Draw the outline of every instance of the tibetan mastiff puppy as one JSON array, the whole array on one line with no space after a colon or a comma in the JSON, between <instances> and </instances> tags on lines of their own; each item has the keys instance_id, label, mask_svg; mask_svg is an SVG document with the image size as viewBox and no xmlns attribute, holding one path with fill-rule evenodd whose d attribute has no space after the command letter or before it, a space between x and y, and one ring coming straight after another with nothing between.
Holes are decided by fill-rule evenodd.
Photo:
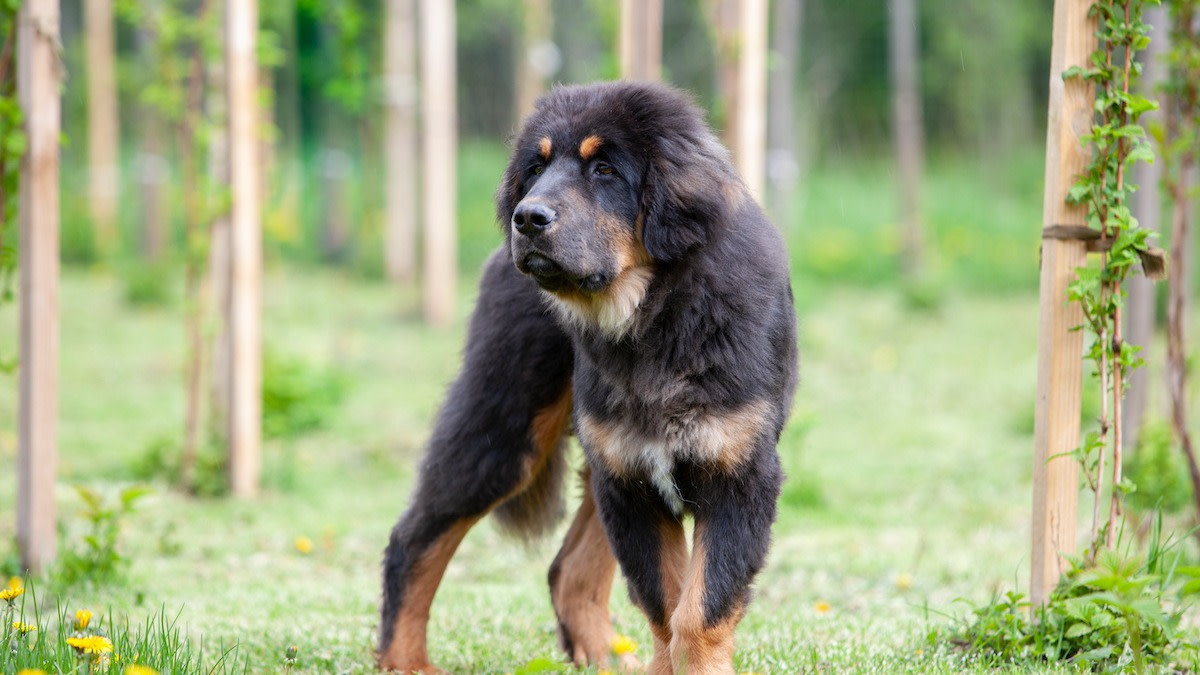
<instances>
[{"instance_id":1,"label":"tibetan mastiff puppy","mask_svg":"<svg viewBox=\"0 0 1200 675\"><path fill-rule=\"evenodd\" d=\"M433 673L425 639L430 606L447 564L469 529L491 511L506 528L526 537L547 533L561 512L565 438L577 435L586 458L582 501L547 576L561 647L575 664L608 665L613 634L607 603L618 563L634 602L648 618L655 643L650 673L733 673L734 629L746 611L752 581L765 562L783 476L776 448L796 384L797 355L794 310L784 243L738 176L723 148L687 96L664 85L623 82L558 88L542 98L519 132L495 201L506 242L486 263L461 370L437 418L411 503L391 533L385 555L378 664L384 670ZM689 552L683 521L694 518L693 542Z\"/></svg>"}]
</instances>

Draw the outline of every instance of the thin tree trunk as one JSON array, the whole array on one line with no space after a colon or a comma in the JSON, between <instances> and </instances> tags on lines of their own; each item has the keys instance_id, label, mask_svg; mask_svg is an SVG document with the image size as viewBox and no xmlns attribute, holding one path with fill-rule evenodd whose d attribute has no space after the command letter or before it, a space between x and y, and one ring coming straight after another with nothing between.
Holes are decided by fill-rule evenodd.
<instances>
[{"instance_id":1,"label":"thin tree trunk","mask_svg":"<svg viewBox=\"0 0 1200 675\"><path fill-rule=\"evenodd\" d=\"M1166 379L1171 408L1171 420L1174 434L1188 462L1197 513L1200 517L1200 465L1195 455L1188 426L1186 401L1187 387L1187 369L1186 334L1192 282L1193 245L1190 225L1191 211L1190 190L1195 183L1197 152L1194 147L1177 152L1175 172L1168 177L1168 191L1172 199L1171 248L1168 268L1167 341ZM1173 146L1184 132L1183 127L1200 115L1200 93L1194 81L1195 73L1176 73L1176 79L1182 83L1169 101L1166 116L1166 147ZM1186 44L1196 44L1198 39L1194 4L1181 2L1174 5L1176 13L1172 18L1172 38Z\"/></svg>"},{"instance_id":2,"label":"thin tree trunk","mask_svg":"<svg viewBox=\"0 0 1200 675\"><path fill-rule=\"evenodd\" d=\"M721 118L720 123L720 131L722 142L737 156L737 136L739 105L738 67L737 63L738 49L738 0L713 0L713 7L709 15L711 20L717 54L717 68L716 79Z\"/></svg>"},{"instance_id":3,"label":"thin tree trunk","mask_svg":"<svg viewBox=\"0 0 1200 675\"><path fill-rule=\"evenodd\" d=\"M625 79L657 81L661 78L662 44L663 0L621 0L620 10L621 16L618 47L621 77Z\"/></svg>"},{"instance_id":4,"label":"thin tree trunk","mask_svg":"<svg viewBox=\"0 0 1200 675\"><path fill-rule=\"evenodd\" d=\"M1126 286L1127 292L1125 332L1128 343L1143 347L1141 354L1149 366L1153 359L1152 352L1155 318L1155 295L1153 282L1138 271L1127 279ZM1158 232L1162 231L1162 160L1154 162L1139 162L1133 165L1133 182L1140 188L1131 195L1131 210L1142 228ZM1141 88L1148 97L1155 97L1166 74L1162 59L1168 47L1168 21L1165 6L1147 6L1144 10L1144 23L1153 27L1151 43L1140 60L1144 65ZM1146 410L1149 368L1137 368L1130 371L1123 412L1124 439L1127 447L1136 446ZM1161 122L1161 113L1152 112L1145 115L1143 125L1147 126Z\"/></svg>"},{"instance_id":5,"label":"thin tree trunk","mask_svg":"<svg viewBox=\"0 0 1200 675\"><path fill-rule=\"evenodd\" d=\"M914 0L889 0L890 54L893 95L893 133L896 151L899 210L903 247L901 264L905 277L911 280L918 275L922 262L923 237L920 210L920 195L924 148L921 104L918 85L918 17Z\"/></svg>"},{"instance_id":6,"label":"thin tree trunk","mask_svg":"<svg viewBox=\"0 0 1200 675\"><path fill-rule=\"evenodd\" d=\"M261 259L262 255L259 180L261 170L258 154L260 146L256 53L258 16L257 0L239 0L227 3L224 21L228 88L231 198L228 322L230 337L228 372L229 388L228 429L229 471L232 494L248 499L258 493L261 470L261 421L262 409L261 386Z\"/></svg>"},{"instance_id":7,"label":"thin tree trunk","mask_svg":"<svg viewBox=\"0 0 1200 675\"><path fill-rule=\"evenodd\" d=\"M96 244L99 252L107 257L117 250L118 236L116 227L119 173L118 161L119 134L114 61L114 26L111 0L86 0L87 73L88 77L88 139L90 183L90 204Z\"/></svg>"},{"instance_id":8,"label":"thin tree trunk","mask_svg":"<svg viewBox=\"0 0 1200 675\"><path fill-rule=\"evenodd\" d=\"M19 443L17 517L17 534L23 567L36 573L42 572L56 556L54 487L58 452L58 348L59 344L58 295L60 202L59 181L61 113L60 90L62 75L58 53L58 3L54 0L26 0L17 20L17 82L20 104L25 113L27 145L20 172L20 358L18 424Z\"/></svg>"},{"instance_id":9,"label":"thin tree trunk","mask_svg":"<svg viewBox=\"0 0 1200 675\"><path fill-rule=\"evenodd\" d=\"M518 50L519 61L517 65L518 79L516 102L516 118L520 119L532 111L535 101L546 89L547 80L557 69L556 64L544 62L555 59L551 38L553 31L553 18L550 0L523 0L523 21L522 42Z\"/></svg>"},{"instance_id":10,"label":"thin tree trunk","mask_svg":"<svg viewBox=\"0 0 1200 675\"><path fill-rule=\"evenodd\" d=\"M792 191L801 183L804 160L800 155L795 130L797 123L795 87L796 63L800 52L802 19L805 0L776 0L774 4L773 29L773 65L770 76L769 94L767 176L771 188L769 196L770 210L777 225L786 229L788 224L788 212L792 203Z\"/></svg>"},{"instance_id":11,"label":"thin tree trunk","mask_svg":"<svg viewBox=\"0 0 1200 675\"><path fill-rule=\"evenodd\" d=\"M410 283L415 280L417 268L417 183L418 149L416 53L416 0L387 0L387 36L385 44L385 78L387 83L386 152L386 203L384 232L386 269L390 279L397 283Z\"/></svg>"},{"instance_id":12,"label":"thin tree trunk","mask_svg":"<svg viewBox=\"0 0 1200 675\"><path fill-rule=\"evenodd\" d=\"M422 0L420 4L422 111L424 130L422 151L424 246L423 304L425 320L435 327L448 327L454 322L457 272L457 228L454 209L444 207L456 203L457 103L454 84L457 67L455 57L455 4L438 0Z\"/></svg>"}]
</instances>

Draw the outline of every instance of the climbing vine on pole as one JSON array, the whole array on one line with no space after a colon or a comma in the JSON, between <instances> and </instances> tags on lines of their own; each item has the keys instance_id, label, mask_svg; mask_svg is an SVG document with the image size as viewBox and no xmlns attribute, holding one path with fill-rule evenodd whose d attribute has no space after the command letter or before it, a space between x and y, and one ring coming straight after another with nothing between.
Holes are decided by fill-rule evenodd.
<instances>
[{"instance_id":1,"label":"climbing vine on pole","mask_svg":"<svg viewBox=\"0 0 1200 675\"><path fill-rule=\"evenodd\" d=\"M1102 401L1098 430L1088 434L1076 454L1090 491L1094 493L1090 553L1093 559L1101 546L1112 547L1123 495L1133 487L1121 474L1122 456L1121 402L1130 370L1143 365L1139 347L1125 342L1121 332L1121 316L1125 294L1122 284L1133 266L1141 262L1149 277L1161 275L1161 256L1149 245L1150 231L1140 228L1130 211L1128 195L1136 188L1127 182L1127 168L1136 161L1152 161L1153 155L1139 120L1144 113L1157 108L1157 104L1131 90L1143 67L1133 57L1149 44L1148 27L1142 20L1142 6L1159 0L1101 0L1092 4L1091 13L1097 24L1098 46L1087 68L1074 67L1063 73L1064 78L1084 78L1096 86L1095 117L1091 130L1081 140L1092 148L1091 160L1070 191L1067 202L1087 206L1089 231L1078 236L1089 240L1089 249L1098 253L1098 264L1081 268L1068 290L1069 299L1082 307L1086 328L1093 338L1084 356L1093 363ZM1106 480L1111 492L1107 525L1101 533L1101 502ZM1104 468L1109 457L1112 463L1110 475Z\"/></svg>"},{"instance_id":2,"label":"climbing vine on pole","mask_svg":"<svg viewBox=\"0 0 1200 675\"><path fill-rule=\"evenodd\" d=\"M19 171L27 143L24 131L24 122L16 90L16 30L20 4L19 0L0 0L0 303L6 303L12 300L14 275L17 263L16 233L18 218ZM15 358L8 356L0 359L0 371L12 372L16 364Z\"/></svg>"}]
</instances>

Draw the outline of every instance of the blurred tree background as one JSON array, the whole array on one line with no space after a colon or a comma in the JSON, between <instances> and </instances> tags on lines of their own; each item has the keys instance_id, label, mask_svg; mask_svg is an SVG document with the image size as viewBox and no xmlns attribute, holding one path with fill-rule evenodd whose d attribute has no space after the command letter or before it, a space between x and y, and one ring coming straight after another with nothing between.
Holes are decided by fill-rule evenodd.
<instances>
[{"instance_id":1,"label":"blurred tree background","mask_svg":"<svg viewBox=\"0 0 1200 675\"><path fill-rule=\"evenodd\" d=\"M1036 282L1036 231L1049 55L1051 0L994 3L981 0L926 0L919 3L920 88L931 188L939 197L925 200L934 276L986 288L1032 287ZM371 277L382 277L384 87L382 81L385 0L280 0L262 4L261 79L271 124L266 155L264 221L270 258L339 265ZM874 283L898 275L890 153L891 94L888 65L888 12L879 0L798 0L790 83L792 152L783 182L771 181L791 195L776 216L805 272L819 278ZM505 154L504 143L518 122L518 62L523 52L521 3L505 0L458 0L457 9L460 264L471 271L498 240L490 200ZM164 77L157 38L120 16L116 39L121 130L120 242L114 262L101 259L84 199L64 201L63 254L68 263L113 265L145 255L146 236L162 218L175 256L184 242L182 208L150 208L146 202L179 199L170 193L180 170L176 147L155 138L162 130L142 93ZM711 20L713 0L670 0L663 5L663 68L665 80L692 91L718 127L724 116L717 80L718 53ZM618 3L611 0L553 0L555 60L551 82L581 82L617 77ZM64 194L83 194L87 179L87 104L84 0L63 0L62 23L66 63L73 79L64 91ZM206 4L197 0L155 0L144 7L168 6L197 12ZM155 285L144 278L130 285Z\"/></svg>"}]
</instances>

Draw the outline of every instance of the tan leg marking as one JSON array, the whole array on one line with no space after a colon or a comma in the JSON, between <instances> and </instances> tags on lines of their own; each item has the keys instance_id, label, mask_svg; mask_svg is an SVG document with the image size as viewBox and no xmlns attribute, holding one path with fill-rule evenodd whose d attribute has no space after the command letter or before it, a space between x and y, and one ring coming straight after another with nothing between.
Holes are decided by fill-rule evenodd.
<instances>
[{"instance_id":1,"label":"tan leg marking","mask_svg":"<svg viewBox=\"0 0 1200 675\"><path fill-rule=\"evenodd\" d=\"M681 598L670 620L673 635L670 650L675 673L686 673L690 675L730 675L734 673L732 659L734 648L734 632L744 613L744 607L737 607L730 616L715 626L706 626L704 604L706 546L703 529L698 526L695 533L692 555L688 565Z\"/></svg>"},{"instance_id":2,"label":"tan leg marking","mask_svg":"<svg viewBox=\"0 0 1200 675\"><path fill-rule=\"evenodd\" d=\"M654 642L654 655L648 670L648 675L672 675L674 671L671 658L672 629L671 624L671 616L674 610L679 604L688 565L688 555L686 538L682 524L675 520L663 521L660 527L661 544L660 551L660 574L666 618L666 624L658 625L652 621L650 626Z\"/></svg>"},{"instance_id":3,"label":"tan leg marking","mask_svg":"<svg viewBox=\"0 0 1200 675\"><path fill-rule=\"evenodd\" d=\"M393 626L393 639L386 653L379 655L380 669L406 673L415 672L424 675L444 672L431 664L427 650L427 627L431 605L447 565L470 528L483 517L462 519L450 527L425 551L410 572L401 610ZM531 423L530 434L536 452L525 460L520 484L508 496L524 491L558 449L571 418L571 391L569 386L556 401L536 413Z\"/></svg>"},{"instance_id":4,"label":"tan leg marking","mask_svg":"<svg viewBox=\"0 0 1200 675\"><path fill-rule=\"evenodd\" d=\"M548 455L557 449L571 419L572 407L572 390L569 385L556 401L536 413L532 421L530 434L539 455Z\"/></svg>"},{"instance_id":5,"label":"tan leg marking","mask_svg":"<svg viewBox=\"0 0 1200 675\"><path fill-rule=\"evenodd\" d=\"M572 652L568 655L577 667L585 667L591 665L603 667L610 665L610 651L615 636L609 612L611 589L617 565L597 513L588 475L585 469L583 499L555 561L557 572L551 587L551 600L560 624L559 631L567 630L566 641L560 633L560 643L570 642ZM623 658L621 666L637 667L636 658Z\"/></svg>"},{"instance_id":6,"label":"tan leg marking","mask_svg":"<svg viewBox=\"0 0 1200 675\"><path fill-rule=\"evenodd\" d=\"M446 673L430 663L427 649L426 632L432 602L449 561L469 529L477 522L479 518L468 518L455 523L430 546L413 567L406 586L403 606L392 627L393 637L387 652L379 655L378 664L381 670L429 675Z\"/></svg>"}]
</instances>

